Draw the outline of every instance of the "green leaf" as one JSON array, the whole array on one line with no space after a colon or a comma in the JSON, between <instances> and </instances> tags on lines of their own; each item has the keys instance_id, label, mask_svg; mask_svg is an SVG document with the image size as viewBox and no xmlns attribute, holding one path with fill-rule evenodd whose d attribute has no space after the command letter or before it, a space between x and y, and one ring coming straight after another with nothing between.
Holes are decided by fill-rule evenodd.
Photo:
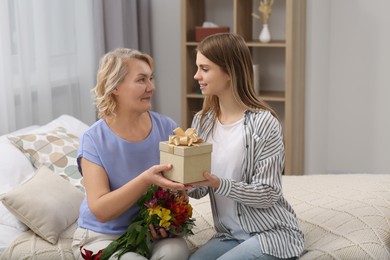
<instances>
[{"instance_id":1,"label":"green leaf","mask_svg":"<svg viewBox=\"0 0 390 260\"><path fill-rule=\"evenodd\" d=\"M108 260L110 257L112 255L117 251L120 246L119 244L121 244L116 240L112 242L103 250L103 251L100 257L100 260Z\"/></svg>"},{"instance_id":2,"label":"green leaf","mask_svg":"<svg viewBox=\"0 0 390 260\"><path fill-rule=\"evenodd\" d=\"M144 241L146 237L147 236L145 236L148 231L148 229L144 228L140 228L139 231L136 241L136 245L140 245L142 241Z\"/></svg>"}]
</instances>

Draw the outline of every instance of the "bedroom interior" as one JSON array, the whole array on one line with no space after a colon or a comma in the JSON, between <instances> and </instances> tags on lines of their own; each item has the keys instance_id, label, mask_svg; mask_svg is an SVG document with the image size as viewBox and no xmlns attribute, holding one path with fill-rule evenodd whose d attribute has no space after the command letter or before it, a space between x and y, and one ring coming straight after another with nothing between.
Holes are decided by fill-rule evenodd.
<instances>
[{"instance_id":1,"label":"bedroom interior","mask_svg":"<svg viewBox=\"0 0 390 260\"><path fill-rule=\"evenodd\" d=\"M98 59L105 51L121 46L138 48L151 53L154 58L157 90L154 99L154 110L170 116L181 125L184 111L181 101L182 76L181 8L182 0L112 1L101 0L56 2L32 1L24 6L13 0L0 2L0 90L4 93L0 97L0 201L0 249L1 259L28 259L34 256L38 259L72 259L70 248L71 237L77 215L71 205L58 227L58 215L37 214L31 211L31 205L44 206L43 212L63 212L64 208L47 202L48 196L55 196L65 204L70 200L76 201L80 193L80 178L74 172L74 153L63 154L69 164L59 169L43 156L41 161L32 158L28 151L35 144L22 141L21 136L28 135L36 140L49 134L55 134L73 151L77 148L78 136L96 119L89 91L94 82ZM389 36L386 26L390 21L386 12L390 7L390 2L384 0L370 1L328 1L303 0L306 10L305 51L304 148L304 170L283 177L284 193L294 208L305 235L305 253L300 259L390 259L390 185L390 168L387 158L390 153L390 120L388 116L390 91L387 69L390 64ZM192 251L213 235L212 218L207 198L199 201L192 200L197 225L194 236L186 238ZM72 184L63 196L54 189L44 189L45 194L28 203L22 198L29 194L33 185L45 185L41 177L45 172L45 165L51 171L61 173ZM234 1L249 1L255 6L258 0L232 0L225 4L226 0L205 0L207 8L205 19L229 24ZM53 185L61 185L62 178L54 178ZM275 0L283 7L286 0ZM29 178L35 182L22 183ZM63 150L65 146L60 146L55 149ZM138 17L127 13L139 13Z\"/></svg>"}]
</instances>

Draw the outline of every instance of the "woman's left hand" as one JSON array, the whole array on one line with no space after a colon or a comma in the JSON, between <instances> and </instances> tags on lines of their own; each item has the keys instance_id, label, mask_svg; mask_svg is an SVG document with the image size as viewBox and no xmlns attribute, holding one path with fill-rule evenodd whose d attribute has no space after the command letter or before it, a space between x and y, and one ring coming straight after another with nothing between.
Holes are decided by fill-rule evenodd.
<instances>
[{"instance_id":1,"label":"woman's left hand","mask_svg":"<svg viewBox=\"0 0 390 260\"><path fill-rule=\"evenodd\" d=\"M209 172L204 172L203 175L206 180L198 182L192 183L189 185L194 186L206 186L211 187L215 189L218 189L220 185L220 180L217 176L212 174Z\"/></svg>"},{"instance_id":2,"label":"woman's left hand","mask_svg":"<svg viewBox=\"0 0 390 260\"><path fill-rule=\"evenodd\" d=\"M163 239L161 238L166 238L168 235L165 229L161 228L157 231L159 231L159 235L156 230L152 224L151 225L150 223L149 228L151 232L151 235L153 239L154 240Z\"/></svg>"}]
</instances>

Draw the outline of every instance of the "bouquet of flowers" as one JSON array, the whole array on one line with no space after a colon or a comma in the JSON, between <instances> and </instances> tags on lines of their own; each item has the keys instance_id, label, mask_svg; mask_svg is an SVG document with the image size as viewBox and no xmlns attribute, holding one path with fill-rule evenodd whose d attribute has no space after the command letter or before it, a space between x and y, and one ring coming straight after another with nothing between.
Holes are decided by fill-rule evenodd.
<instances>
[{"instance_id":1,"label":"bouquet of flowers","mask_svg":"<svg viewBox=\"0 0 390 260\"><path fill-rule=\"evenodd\" d=\"M139 213L130 225L127 231L116 240L110 243L103 251L100 256L100 260L109 259L116 251L118 258L127 252L135 252L148 258L151 256L151 251L152 239L149 227L151 223L156 230L165 229L169 237L192 235L192 227L195 225L192 216L192 207L189 203L188 196L179 191L173 191L153 185L138 201L140 208Z\"/></svg>"}]
</instances>

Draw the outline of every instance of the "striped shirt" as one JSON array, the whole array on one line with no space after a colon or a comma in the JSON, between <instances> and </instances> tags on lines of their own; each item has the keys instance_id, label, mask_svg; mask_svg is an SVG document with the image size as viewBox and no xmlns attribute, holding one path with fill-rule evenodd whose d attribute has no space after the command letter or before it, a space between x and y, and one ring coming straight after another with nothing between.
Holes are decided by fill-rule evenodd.
<instances>
[{"instance_id":1,"label":"striped shirt","mask_svg":"<svg viewBox=\"0 0 390 260\"><path fill-rule=\"evenodd\" d=\"M304 250L304 236L298 225L294 210L283 196L281 179L284 166L284 147L282 127L278 120L268 111L246 111L244 116L243 133L245 152L240 181L222 178L218 189L199 187L189 193L190 197L200 198L209 194L216 233L215 237L232 238L230 232L221 224L217 213L214 194L223 195L235 201L239 221L243 230L251 235L257 235L263 252L280 258L298 257ZM195 115L192 126L196 129L199 136L205 140L212 133L213 123L213 112L208 112L200 126L200 112Z\"/></svg>"}]
</instances>

